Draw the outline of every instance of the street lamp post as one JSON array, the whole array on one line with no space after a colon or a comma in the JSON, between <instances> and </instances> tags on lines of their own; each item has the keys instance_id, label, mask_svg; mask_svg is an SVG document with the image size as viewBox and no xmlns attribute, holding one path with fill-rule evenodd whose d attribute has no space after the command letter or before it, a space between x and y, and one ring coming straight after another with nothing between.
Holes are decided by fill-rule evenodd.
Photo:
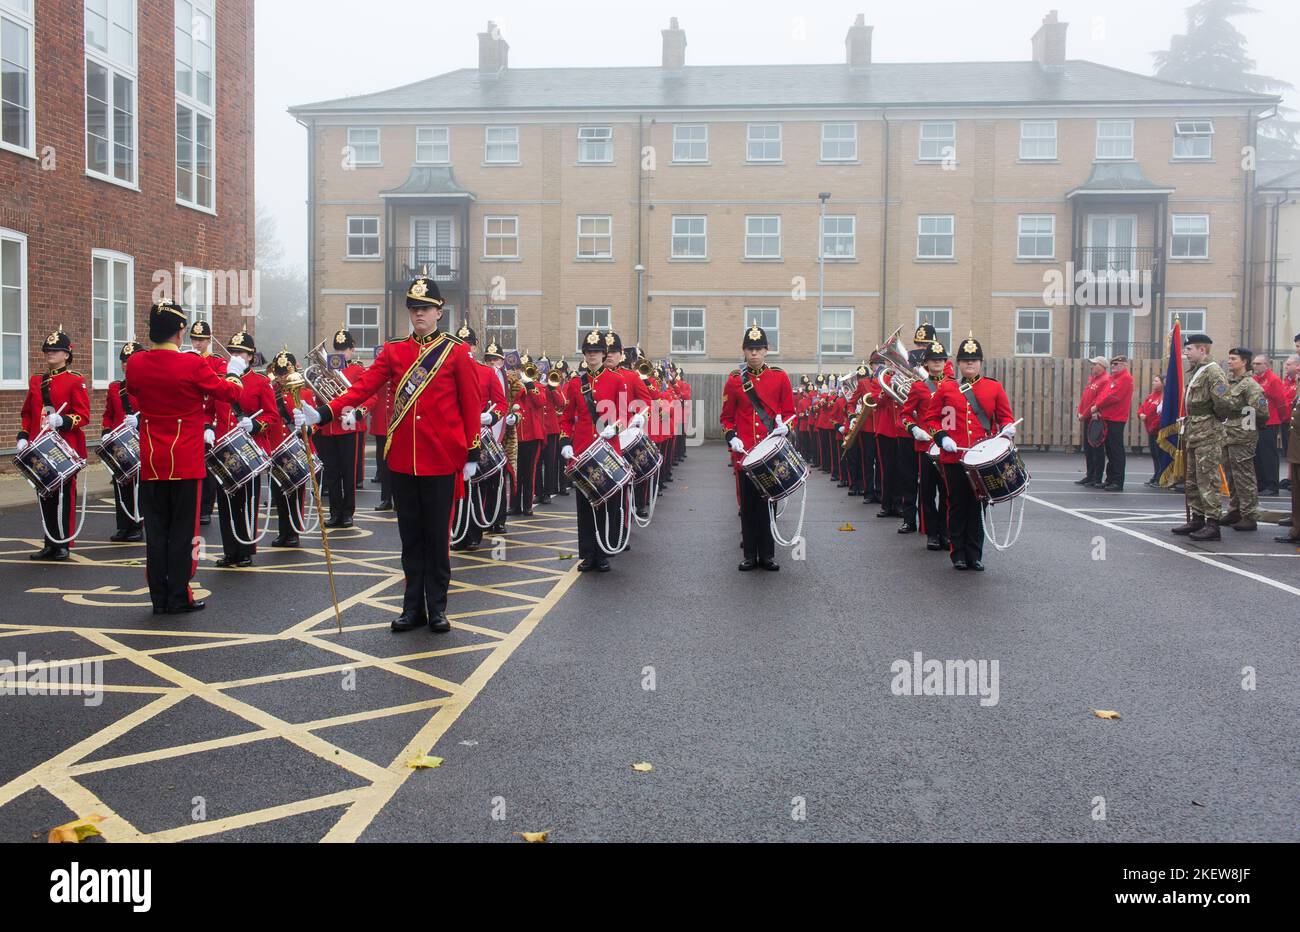
<instances>
[{"instance_id":1,"label":"street lamp post","mask_svg":"<svg viewBox=\"0 0 1300 932\"><path fill-rule=\"evenodd\" d=\"M818 194L819 202L819 228L818 237L819 279L817 331L817 374L822 375L822 355L825 271L824 226L826 205L831 195L830 192L822 192Z\"/></svg>"}]
</instances>

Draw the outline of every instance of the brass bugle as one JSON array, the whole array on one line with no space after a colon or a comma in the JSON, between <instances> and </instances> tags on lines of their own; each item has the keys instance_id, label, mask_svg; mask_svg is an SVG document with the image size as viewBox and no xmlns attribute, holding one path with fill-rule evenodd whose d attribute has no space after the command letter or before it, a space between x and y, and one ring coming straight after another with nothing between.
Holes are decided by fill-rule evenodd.
<instances>
[{"instance_id":1,"label":"brass bugle","mask_svg":"<svg viewBox=\"0 0 1300 932\"><path fill-rule=\"evenodd\" d=\"M559 388L563 381L563 376L557 368L551 368L547 374L547 385L551 388Z\"/></svg>"}]
</instances>

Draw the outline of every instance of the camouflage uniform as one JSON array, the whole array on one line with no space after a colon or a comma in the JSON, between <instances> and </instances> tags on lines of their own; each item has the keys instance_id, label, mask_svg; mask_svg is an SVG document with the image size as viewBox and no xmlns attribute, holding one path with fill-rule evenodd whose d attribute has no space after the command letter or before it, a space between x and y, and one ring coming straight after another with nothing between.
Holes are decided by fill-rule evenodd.
<instances>
[{"instance_id":1,"label":"camouflage uniform","mask_svg":"<svg viewBox=\"0 0 1300 932\"><path fill-rule=\"evenodd\" d=\"M1186 472L1185 483L1186 493L1193 519L1198 517L1217 522L1220 517L1220 469L1223 459L1225 438L1224 419L1233 411L1228 396L1228 385L1222 369L1215 362L1208 360L1191 370L1187 378L1186 412L1181 441L1185 451Z\"/></svg>"},{"instance_id":2,"label":"camouflage uniform","mask_svg":"<svg viewBox=\"0 0 1300 932\"><path fill-rule=\"evenodd\" d=\"M1259 501L1254 461L1259 436L1257 423L1266 424L1268 419L1268 403L1258 383L1248 372L1239 377L1228 379L1229 390L1225 396L1232 410L1225 423L1225 449L1224 458L1230 492L1229 517L1240 521L1257 522Z\"/></svg>"}]
</instances>

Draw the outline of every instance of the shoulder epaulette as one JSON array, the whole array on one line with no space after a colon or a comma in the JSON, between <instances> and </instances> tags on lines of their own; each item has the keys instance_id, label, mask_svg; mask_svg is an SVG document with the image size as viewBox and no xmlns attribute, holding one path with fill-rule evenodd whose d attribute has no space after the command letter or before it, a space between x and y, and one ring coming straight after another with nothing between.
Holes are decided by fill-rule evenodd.
<instances>
[{"instance_id":1,"label":"shoulder epaulette","mask_svg":"<svg viewBox=\"0 0 1300 932\"><path fill-rule=\"evenodd\" d=\"M766 367L770 370L780 372L784 372L784 370L780 367L768 365L770 366Z\"/></svg>"},{"instance_id":2,"label":"shoulder epaulette","mask_svg":"<svg viewBox=\"0 0 1300 932\"><path fill-rule=\"evenodd\" d=\"M78 371L69 369L65 373L84 379L85 378L83 374Z\"/></svg>"},{"instance_id":3,"label":"shoulder epaulette","mask_svg":"<svg viewBox=\"0 0 1300 932\"><path fill-rule=\"evenodd\" d=\"M401 343L406 341L410 337L403 337L390 339L384 342L387 343Z\"/></svg>"},{"instance_id":4,"label":"shoulder epaulette","mask_svg":"<svg viewBox=\"0 0 1300 932\"><path fill-rule=\"evenodd\" d=\"M732 370L729 374L729 376L733 376L739 378L741 375L741 370L738 368Z\"/></svg>"},{"instance_id":5,"label":"shoulder epaulette","mask_svg":"<svg viewBox=\"0 0 1300 932\"><path fill-rule=\"evenodd\" d=\"M465 341L448 332L443 331L442 334L446 339L455 344L464 344Z\"/></svg>"}]
</instances>

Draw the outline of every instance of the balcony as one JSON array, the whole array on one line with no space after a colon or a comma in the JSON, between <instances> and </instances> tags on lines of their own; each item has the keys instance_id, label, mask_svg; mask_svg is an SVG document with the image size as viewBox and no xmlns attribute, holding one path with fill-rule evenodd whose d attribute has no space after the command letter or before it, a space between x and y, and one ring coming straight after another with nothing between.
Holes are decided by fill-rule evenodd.
<instances>
[{"instance_id":1,"label":"balcony","mask_svg":"<svg viewBox=\"0 0 1300 932\"><path fill-rule=\"evenodd\" d=\"M1097 247L1080 247L1075 250L1074 261L1077 279L1075 285L1090 284L1100 293L1107 295L1102 303L1124 305L1140 303L1143 295L1158 295L1164 291L1165 267L1164 248L1156 246L1101 246Z\"/></svg>"},{"instance_id":2,"label":"balcony","mask_svg":"<svg viewBox=\"0 0 1300 932\"><path fill-rule=\"evenodd\" d=\"M464 284L466 274L464 248L453 246L420 246L416 247L390 247L387 252L387 279L389 288L404 290L411 280L427 271L428 276L442 285L460 286Z\"/></svg>"}]
</instances>

